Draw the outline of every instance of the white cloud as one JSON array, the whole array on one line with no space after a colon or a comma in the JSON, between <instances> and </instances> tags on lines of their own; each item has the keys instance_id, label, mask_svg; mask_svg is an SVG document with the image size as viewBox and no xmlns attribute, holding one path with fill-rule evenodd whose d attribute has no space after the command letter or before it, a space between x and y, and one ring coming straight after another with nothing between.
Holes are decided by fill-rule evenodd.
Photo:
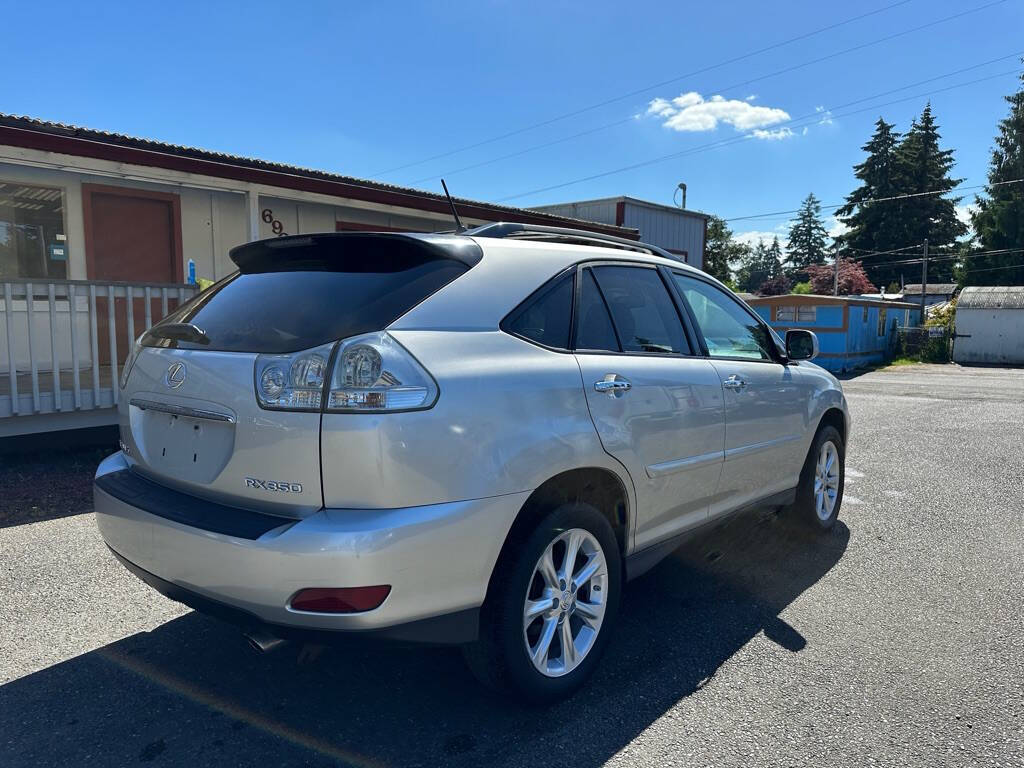
<instances>
[{"instance_id":1,"label":"white cloud","mask_svg":"<svg viewBox=\"0 0 1024 768\"><path fill-rule=\"evenodd\" d=\"M794 132L787 127L776 129L755 129L752 133L753 138L763 140L783 140L795 136Z\"/></svg>"},{"instance_id":2,"label":"white cloud","mask_svg":"<svg viewBox=\"0 0 1024 768\"><path fill-rule=\"evenodd\" d=\"M763 241L765 246L769 246L774 238L778 236L783 255L786 251L786 237L776 231L767 231L752 230L734 234L733 239L750 246L755 247L759 241Z\"/></svg>"},{"instance_id":3,"label":"white cloud","mask_svg":"<svg viewBox=\"0 0 1024 768\"><path fill-rule=\"evenodd\" d=\"M826 227L827 232L830 237L835 238L846 233L850 228L832 214L826 218L824 223Z\"/></svg>"},{"instance_id":4,"label":"white cloud","mask_svg":"<svg viewBox=\"0 0 1024 768\"><path fill-rule=\"evenodd\" d=\"M664 127L681 132L701 132L715 130L721 122L742 132L755 131L755 138L773 140L787 138L794 134L786 128L769 131L759 130L791 119L787 112L778 108L752 105L749 100L727 99L717 94L706 99L700 94L692 91L680 95L672 99L656 98L649 103L647 113L662 119Z\"/></svg>"},{"instance_id":5,"label":"white cloud","mask_svg":"<svg viewBox=\"0 0 1024 768\"><path fill-rule=\"evenodd\" d=\"M832 112L821 105L815 107L815 111L821 116L818 122L819 125L829 125L833 124Z\"/></svg>"},{"instance_id":6,"label":"white cloud","mask_svg":"<svg viewBox=\"0 0 1024 768\"><path fill-rule=\"evenodd\" d=\"M977 210L977 206L974 204L963 204L955 206L955 213L957 218L964 224L969 227L972 227L971 214Z\"/></svg>"}]
</instances>

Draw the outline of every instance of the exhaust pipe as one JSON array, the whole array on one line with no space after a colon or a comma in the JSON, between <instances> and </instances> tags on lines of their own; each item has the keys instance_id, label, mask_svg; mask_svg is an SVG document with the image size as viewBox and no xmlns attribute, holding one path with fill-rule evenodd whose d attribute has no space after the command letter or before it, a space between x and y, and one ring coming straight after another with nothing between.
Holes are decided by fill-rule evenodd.
<instances>
[{"instance_id":1,"label":"exhaust pipe","mask_svg":"<svg viewBox=\"0 0 1024 768\"><path fill-rule=\"evenodd\" d=\"M273 636L268 633L257 630L244 632L244 635L253 649L262 654L270 653L280 649L287 644L286 640Z\"/></svg>"}]
</instances>

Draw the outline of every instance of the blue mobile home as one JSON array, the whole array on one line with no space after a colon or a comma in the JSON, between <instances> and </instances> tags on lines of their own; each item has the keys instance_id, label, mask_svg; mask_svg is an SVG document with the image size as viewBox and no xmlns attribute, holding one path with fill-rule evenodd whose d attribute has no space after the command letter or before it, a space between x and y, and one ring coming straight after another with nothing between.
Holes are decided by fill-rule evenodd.
<instances>
[{"instance_id":1,"label":"blue mobile home","mask_svg":"<svg viewBox=\"0 0 1024 768\"><path fill-rule=\"evenodd\" d=\"M895 344L897 328L919 325L920 306L908 303L856 297L791 294L780 296L756 297L748 300L748 304L782 336L790 328L801 328L814 331L819 341L820 355L814 362L837 374L887 360L891 357Z\"/></svg>"}]
</instances>

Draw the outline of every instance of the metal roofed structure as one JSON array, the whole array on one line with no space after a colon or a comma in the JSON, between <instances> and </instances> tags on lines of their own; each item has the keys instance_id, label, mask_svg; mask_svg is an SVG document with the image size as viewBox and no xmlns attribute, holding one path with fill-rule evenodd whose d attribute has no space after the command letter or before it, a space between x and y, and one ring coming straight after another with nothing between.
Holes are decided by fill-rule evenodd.
<instances>
[{"instance_id":1,"label":"metal roofed structure","mask_svg":"<svg viewBox=\"0 0 1024 768\"><path fill-rule=\"evenodd\" d=\"M958 302L958 309L972 309L976 308L997 309L1024 309L1024 286L970 286L963 289Z\"/></svg>"},{"instance_id":2,"label":"metal roofed structure","mask_svg":"<svg viewBox=\"0 0 1024 768\"><path fill-rule=\"evenodd\" d=\"M964 364L978 364L1024 366L1024 286L971 286L963 289L958 300L956 314L956 332L953 351L953 362Z\"/></svg>"}]
</instances>

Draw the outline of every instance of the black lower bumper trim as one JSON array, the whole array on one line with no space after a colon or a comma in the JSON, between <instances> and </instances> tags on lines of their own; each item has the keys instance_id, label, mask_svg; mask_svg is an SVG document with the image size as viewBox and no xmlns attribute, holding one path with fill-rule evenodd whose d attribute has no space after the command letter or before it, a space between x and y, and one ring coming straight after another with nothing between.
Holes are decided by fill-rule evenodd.
<instances>
[{"instance_id":1,"label":"black lower bumper trim","mask_svg":"<svg viewBox=\"0 0 1024 768\"><path fill-rule=\"evenodd\" d=\"M149 572L128 560L111 548L111 552L125 567L146 584L167 597L190 607L197 611L238 627L244 632L267 635L293 642L332 645L371 641L383 641L421 645L447 645L468 643L477 639L480 609L476 608L384 628L367 630L346 630L312 629L270 623L249 612L206 597Z\"/></svg>"},{"instance_id":2,"label":"black lower bumper trim","mask_svg":"<svg viewBox=\"0 0 1024 768\"><path fill-rule=\"evenodd\" d=\"M125 469L99 476L95 480L95 486L112 497L157 516L200 529L244 539L255 540L269 531L297 521L293 518L287 518L229 506L198 498L161 485L143 477L131 469Z\"/></svg>"}]
</instances>

